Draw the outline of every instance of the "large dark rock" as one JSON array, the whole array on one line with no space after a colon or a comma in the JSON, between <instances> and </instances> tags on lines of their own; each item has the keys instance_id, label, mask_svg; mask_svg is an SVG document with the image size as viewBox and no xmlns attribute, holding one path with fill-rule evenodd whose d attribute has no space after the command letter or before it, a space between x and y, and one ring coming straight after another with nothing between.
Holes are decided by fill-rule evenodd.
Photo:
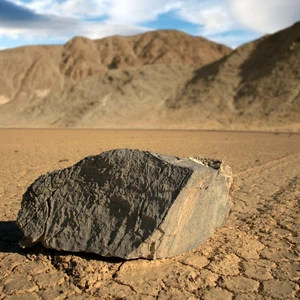
<instances>
[{"instance_id":1,"label":"large dark rock","mask_svg":"<svg viewBox=\"0 0 300 300\"><path fill-rule=\"evenodd\" d=\"M209 237L215 228L224 224L231 206L230 191L232 180L230 168L220 162L203 159L187 158L183 159L136 150L120 149L101 153L100 155L87 157L71 167L42 175L31 185L23 196L22 205L16 222L25 234L21 244L25 248L40 242L47 248L77 252L92 252L104 256L112 256L124 258L163 258L183 253L197 247Z\"/></svg>"}]
</instances>

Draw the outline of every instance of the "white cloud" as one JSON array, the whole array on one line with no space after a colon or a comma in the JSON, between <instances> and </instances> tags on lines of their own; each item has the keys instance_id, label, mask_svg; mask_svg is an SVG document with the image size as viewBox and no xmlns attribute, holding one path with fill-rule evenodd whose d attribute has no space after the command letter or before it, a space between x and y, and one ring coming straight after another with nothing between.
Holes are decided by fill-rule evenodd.
<instances>
[{"instance_id":1,"label":"white cloud","mask_svg":"<svg viewBox=\"0 0 300 300\"><path fill-rule=\"evenodd\" d=\"M220 6L216 6L214 7L205 9L199 12L199 22L203 27L202 33L205 35L213 33L217 33L224 32L232 28L234 25L230 18L230 17L224 7Z\"/></svg>"},{"instance_id":2,"label":"white cloud","mask_svg":"<svg viewBox=\"0 0 300 300\"><path fill-rule=\"evenodd\" d=\"M49 7L49 11L56 12L56 14L40 13L51 4L59 4L48 0L36 1L28 2L27 5L34 6L35 9L27 7L21 10L19 1L15 1L12 5L12 0L1 7L6 13L0 21L0 37L8 37L12 39L17 39L21 37L27 40L38 39L66 40L75 35L79 35L94 39L112 35L127 35L141 33L150 29L133 24L121 25L107 21L97 22L86 21L82 20L78 17L62 16L57 15L59 12L63 13L63 10L59 10L53 6ZM61 8L67 9L65 5L71 5L71 1L66 1L61 4ZM84 1L78 0L74 0L73 5L76 1L78 5ZM79 13L80 9L78 7L79 11L73 10L72 14Z\"/></svg>"},{"instance_id":3,"label":"white cloud","mask_svg":"<svg viewBox=\"0 0 300 300\"><path fill-rule=\"evenodd\" d=\"M200 1L194 0L187 0L189 1L184 1L177 11L176 13L179 18L185 21L193 24L199 28L198 32L201 35L207 35L217 33L225 32L233 28L234 24L231 19L231 17L228 12L227 6L225 0L204 0Z\"/></svg>"},{"instance_id":4,"label":"white cloud","mask_svg":"<svg viewBox=\"0 0 300 300\"><path fill-rule=\"evenodd\" d=\"M100 17L105 15L107 11L110 0L67 0L63 1L51 0L34 0L30 2L23 2L19 0L11 0L9 1L32 10L39 14L50 14L63 17L86 17L84 18Z\"/></svg>"},{"instance_id":5,"label":"white cloud","mask_svg":"<svg viewBox=\"0 0 300 300\"><path fill-rule=\"evenodd\" d=\"M247 28L253 30L263 33L273 33L291 25L296 22L300 20L300 0L229 0L229 7L232 14L238 22Z\"/></svg>"},{"instance_id":6,"label":"white cloud","mask_svg":"<svg viewBox=\"0 0 300 300\"><path fill-rule=\"evenodd\" d=\"M110 0L110 6L108 12L108 16L111 21L116 23L127 24L137 24L149 21L156 19L159 14L164 13L177 7L181 4L178 2L172 3L175 1L167 0L150 0L152 1L130 0L125 1L123 0Z\"/></svg>"},{"instance_id":7,"label":"white cloud","mask_svg":"<svg viewBox=\"0 0 300 300\"><path fill-rule=\"evenodd\" d=\"M160 14L169 12L171 10L178 9L181 5L181 1L163 0L142 1L136 0L129 0L125 1L121 0L67 0L63 1L53 0L33 0L30 2L23 2L20 0L9 0L13 3L22 6L38 15L42 15L44 23L30 22L24 22L16 28L13 28L14 24L12 24L12 28L0 28L0 36L4 35L16 38L21 35L27 39L31 36L38 38L52 37L62 39L75 35L82 35L94 39L112 35L130 35L144 32L152 29L137 25L154 19ZM105 20L101 22L90 22L83 20L97 17L105 17ZM50 20L54 21L50 23L45 21L45 16Z\"/></svg>"},{"instance_id":8,"label":"white cloud","mask_svg":"<svg viewBox=\"0 0 300 300\"><path fill-rule=\"evenodd\" d=\"M66 0L62 1L54 0L33 0L30 2L23 2L20 0L9 0L16 4L21 5L38 13L43 14L51 14L64 17L81 17L86 18L101 17L105 16L112 21L121 24L128 23L135 24L155 19L159 14L164 13L179 7L182 3L182 1L167 0L143 0L145 1L137 0Z\"/></svg>"},{"instance_id":9,"label":"white cloud","mask_svg":"<svg viewBox=\"0 0 300 300\"><path fill-rule=\"evenodd\" d=\"M113 24L105 23L100 24L95 22L82 22L77 24L76 28L70 28L60 29L58 33L54 28L42 28L34 30L31 28L10 28L0 29L0 37L8 37L12 39L17 39L20 37L24 37L27 41L34 40L44 39L53 40L67 40L74 36L84 36L91 39L97 39L109 36L118 35L123 35L125 36L137 34L151 30L152 29L140 26L125 26Z\"/></svg>"},{"instance_id":10,"label":"white cloud","mask_svg":"<svg viewBox=\"0 0 300 300\"><path fill-rule=\"evenodd\" d=\"M139 24L154 20L161 14L167 13L171 11L176 11L178 17L185 21L204 26L207 31L215 31L221 28L226 29L230 23L225 2L227 0L148 0L83 0L66 0L62 1L56 0L33 0L30 2L24 2L20 0L9 0L12 2L32 10L37 13L42 14L50 14L63 17L89 18L94 17L104 17L111 22L117 24Z\"/></svg>"},{"instance_id":11,"label":"white cloud","mask_svg":"<svg viewBox=\"0 0 300 300\"><path fill-rule=\"evenodd\" d=\"M95 22L91 23L92 22L88 22L83 23L80 29L80 35L87 37L91 39L98 39L109 36L118 35L123 35L125 36L137 34L145 32L151 30L150 28L134 25L127 25L127 26L110 23L109 22L100 24Z\"/></svg>"}]
</instances>

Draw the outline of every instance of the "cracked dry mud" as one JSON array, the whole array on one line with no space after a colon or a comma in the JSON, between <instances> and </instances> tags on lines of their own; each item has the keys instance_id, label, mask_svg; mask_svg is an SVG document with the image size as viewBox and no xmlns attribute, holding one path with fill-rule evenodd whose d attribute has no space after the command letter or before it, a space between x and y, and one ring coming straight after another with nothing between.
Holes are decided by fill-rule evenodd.
<instances>
[{"instance_id":1,"label":"cracked dry mud","mask_svg":"<svg viewBox=\"0 0 300 300\"><path fill-rule=\"evenodd\" d=\"M299 210L300 192L300 134L291 134L178 131L111 131L89 130L0 130L0 155L1 159L0 184L0 299L183 299L296 299L300 297L299 286L299 251L300 239L299 235L300 217ZM235 183L234 190L234 205L226 225L215 232L211 238L194 251L172 258L154 261L140 260L125 261L114 259L103 259L95 255L62 253L48 250L40 246L25 251L19 248L18 242L22 235L15 222L22 195L29 184L41 174L70 165L87 155L96 154L106 150L121 147L136 148L185 157L190 156L205 156L225 160L233 169Z\"/></svg>"}]
</instances>

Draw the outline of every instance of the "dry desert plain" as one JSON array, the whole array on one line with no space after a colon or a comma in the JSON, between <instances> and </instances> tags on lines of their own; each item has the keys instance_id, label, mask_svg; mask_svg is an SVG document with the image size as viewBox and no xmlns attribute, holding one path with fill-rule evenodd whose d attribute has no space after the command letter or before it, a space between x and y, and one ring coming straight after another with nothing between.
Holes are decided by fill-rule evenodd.
<instances>
[{"instance_id":1,"label":"dry desert plain","mask_svg":"<svg viewBox=\"0 0 300 300\"><path fill-rule=\"evenodd\" d=\"M299 211L300 169L300 134L292 133L221 132L211 131L156 131L134 130L110 130L0 129L0 138L0 299L179 299L294 299L300 297L299 286L299 251L300 239L299 234L300 216ZM106 150L124 147L135 148L184 157L191 156L206 156L224 160L232 167L234 176L233 207L226 225L222 228L217 229L210 239L193 251L173 258L153 261L142 260L124 261L116 259L103 259L94 255L82 254L61 253L39 247L29 250L19 249L18 242L22 234L15 224L22 196L28 186L41 174L71 165L86 156L99 153Z\"/></svg>"}]
</instances>

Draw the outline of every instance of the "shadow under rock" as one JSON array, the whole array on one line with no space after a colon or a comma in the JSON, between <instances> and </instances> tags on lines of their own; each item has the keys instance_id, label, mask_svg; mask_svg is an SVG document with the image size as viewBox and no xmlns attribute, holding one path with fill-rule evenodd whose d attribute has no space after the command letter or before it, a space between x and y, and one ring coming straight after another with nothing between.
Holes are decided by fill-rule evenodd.
<instances>
[{"instance_id":1,"label":"shadow under rock","mask_svg":"<svg viewBox=\"0 0 300 300\"><path fill-rule=\"evenodd\" d=\"M24 253L24 250L19 246L19 242L23 235L22 231L20 230L15 221L0 221L0 252Z\"/></svg>"},{"instance_id":2,"label":"shadow under rock","mask_svg":"<svg viewBox=\"0 0 300 300\"><path fill-rule=\"evenodd\" d=\"M59 251L51 249L48 249L39 244L33 247L24 249L20 247L19 243L23 236L23 232L20 230L15 221L0 221L0 252L5 253L17 253L22 255L33 254L41 254L55 256L60 256L71 255L80 257L87 260L96 260L108 262L113 263L118 263L126 261L120 258L114 257L104 257L93 253L75 252L77 253L71 252L67 252Z\"/></svg>"}]
</instances>

